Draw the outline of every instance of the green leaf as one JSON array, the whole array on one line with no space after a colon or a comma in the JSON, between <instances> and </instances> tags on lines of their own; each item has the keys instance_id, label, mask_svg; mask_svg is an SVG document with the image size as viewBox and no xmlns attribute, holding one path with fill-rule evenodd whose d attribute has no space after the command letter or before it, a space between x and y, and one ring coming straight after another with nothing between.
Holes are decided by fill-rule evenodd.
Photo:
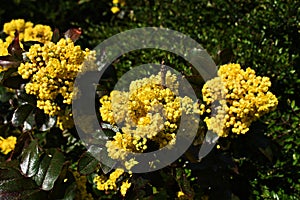
<instances>
[{"instance_id":1,"label":"green leaf","mask_svg":"<svg viewBox=\"0 0 300 200\"><path fill-rule=\"evenodd\" d=\"M13 93L8 91L7 90L6 88L0 85L0 102L6 102L13 98Z\"/></svg>"},{"instance_id":2,"label":"green leaf","mask_svg":"<svg viewBox=\"0 0 300 200\"><path fill-rule=\"evenodd\" d=\"M273 153L270 145L269 145L265 148L258 147L258 148L263 155L271 162L272 162L273 158Z\"/></svg>"},{"instance_id":3,"label":"green leaf","mask_svg":"<svg viewBox=\"0 0 300 200\"><path fill-rule=\"evenodd\" d=\"M22 155L21 161L20 165L22 173L26 175L27 177L31 177L35 175L38 170L39 164L39 152L38 147L37 140L33 140L24 151Z\"/></svg>"},{"instance_id":4,"label":"green leaf","mask_svg":"<svg viewBox=\"0 0 300 200\"><path fill-rule=\"evenodd\" d=\"M33 110L34 108L33 106L28 104L23 104L25 105L21 105L19 108L18 107L15 111L12 118L12 124L17 127L18 126L23 125L23 124Z\"/></svg>"},{"instance_id":5,"label":"green leaf","mask_svg":"<svg viewBox=\"0 0 300 200\"><path fill-rule=\"evenodd\" d=\"M13 76L4 80L3 83L3 85L9 88L16 89L20 89L21 85L27 82L27 80L21 79L23 78L19 75L15 76Z\"/></svg>"},{"instance_id":6,"label":"green leaf","mask_svg":"<svg viewBox=\"0 0 300 200\"><path fill-rule=\"evenodd\" d=\"M54 184L58 177L62 169L64 161L64 156L62 153L55 149L49 149L45 154L42 160L39 165L39 168L37 173L33 178L37 184L38 185L44 190L50 190L53 188Z\"/></svg>"},{"instance_id":7,"label":"green leaf","mask_svg":"<svg viewBox=\"0 0 300 200\"><path fill-rule=\"evenodd\" d=\"M66 190L64 197L62 200L71 200L75 199L76 192L77 186L76 182L73 182Z\"/></svg>"},{"instance_id":8,"label":"green leaf","mask_svg":"<svg viewBox=\"0 0 300 200\"><path fill-rule=\"evenodd\" d=\"M37 186L34 181L21 175L17 169L2 167L0 169L0 199L19 200L23 200L27 199L34 200L45 199L47 198L46 193L40 190Z\"/></svg>"},{"instance_id":9,"label":"green leaf","mask_svg":"<svg viewBox=\"0 0 300 200\"><path fill-rule=\"evenodd\" d=\"M99 165L99 161L92 156L89 152L85 152L80 159L78 163L78 169L79 173L83 174L84 175L90 174L96 170Z\"/></svg>"},{"instance_id":10,"label":"green leaf","mask_svg":"<svg viewBox=\"0 0 300 200\"><path fill-rule=\"evenodd\" d=\"M17 96L20 101L21 99L21 102L27 103L32 105L36 105L36 96L34 95L27 94L25 90L17 90Z\"/></svg>"},{"instance_id":11,"label":"green leaf","mask_svg":"<svg viewBox=\"0 0 300 200\"><path fill-rule=\"evenodd\" d=\"M10 68L5 71L0 73L0 79L1 85L5 79L10 78L15 72L16 74L17 68ZM3 66L3 64L1 64L1 55L0 57L0 65Z\"/></svg>"},{"instance_id":12,"label":"green leaf","mask_svg":"<svg viewBox=\"0 0 300 200\"><path fill-rule=\"evenodd\" d=\"M42 110L38 109L37 109L34 115L35 121L37 128L41 131L47 131L55 125L56 121L56 117L50 117L50 116L45 114Z\"/></svg>"},{"instance_id":13,"label":"green leaf","mask_svg":"<svg viewBox=\"0 0 300 200\"><path fill-rule=\"evenodd\" d=\"M18 66L21 62L18 60L13 57L15 56L8 55L6 56L0 56L0 65L3 67L14 67Z\"/></svg>"}]
</instances>

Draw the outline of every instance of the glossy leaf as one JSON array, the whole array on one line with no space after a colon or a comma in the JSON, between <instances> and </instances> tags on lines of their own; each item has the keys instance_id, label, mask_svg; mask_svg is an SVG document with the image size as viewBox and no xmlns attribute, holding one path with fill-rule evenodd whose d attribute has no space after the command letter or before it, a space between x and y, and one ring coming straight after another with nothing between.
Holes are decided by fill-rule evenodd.
<instances>
[{"instance_id":1,"label":"glossy leaf","mask_svg":"<svg viewBox=\"0 0 300 200\"><path fill-rule=\"evenodd\" d=\"M76 42L78 40L82 33L82 29L80 27L78 28L71 28L67 30L64 34L65 38L69 38L74 42Z\"/></svg>"},{"instance_id":2,"label":"glossy leaf","mask_svg":"<svg viewBox=\"0 0 300 200\"><path fill-rule=\"evenodd\" d=\"M7 69L7 70L0 73L0 79L1 85L5 79L6 81L6 79L11 77L13 74L17 72L17 68L11 68ZM0 66L5 67L5 66L1 64L2 60L1 59L1 55L0 57Z\"/></svg>"},{"instance_id":3,"label":"glossy leaf","mask_svg":"<svg viewBox=\"0 0 300 200\"><path fill-rule=\"evenodd\" d=\"M19 108L18 107L15 111L12 118L12 123L14 126L18 126L23 125L23 124L33 110L34 108L33 106L28 104L23 104L25 105L21 105Z\"/></svg>"},{"instance_id":4,"label":"glossy leaf","mask_svg":"<svg viewBox=\"0 0 300 200\"><path fill-rule=\"evenodd\" d=\"M54 126L56 122L56 118L54 117L50 117L50 116L45 114L42 110L38 109L37 109L34 115L35 119L35 124L36 122L37 128L41 131L47 131Z\"/></svg>"},{"instance_id":5,"label":"glossy leaf","mask_svg":"<svg viewBox=\"0 0 300 200\"><path fill-rule=\"evenodd\" d=\"M9 46L8 47L8 53L18 59L21 59L22 58L22 54L23 50L20 45L19 36L19 34L17 30L15 33L15 36L13 40Z\"/></svg>"},{"instance_id":6,"label":"glossy leaf","mask_svg":"<svg viewBox=\"0 0 300 200\"><path fill-rule=\"evenodd\" d=\"M20 60L18 60L12 56L10 55L6 55L8 56L0 56L0 65L3 67L17 66L21 63Z\"/></svg>"},{"instance_id":7,"label":"glossy leaf","mask_svg":"<svg viewBox=\"0 0 300 200\"><path fill-rule=\"evenodd\" d=\"M26 93L25 90L17 90L17 95L18 99L25 103L32 104L30 105L35 105L36 103L36 96L32 95Z\"/></svg>"},{"instance_id":8,"label":"glossy leaf","mask_svg":"<svg viewBox=\"0 0 300 200\"><path fill-rule=\"evenodd\" d=\"M33 177L38 186L39 186L44 190L50 190L53 188L54 184L58 177L61 172L63 165L65 159L62 153L55 149L49 149L44 155L39 165L39 168L37 174Z\"/></svg>"},{"instance_id":9,"label":"glossy leaf","mask_svg":"<svg viewBox=\"0 0 300 200\"><path fill-rule=\"evenodd\" d=\"M95 171L99 165L99 161L93 157L90 153L87 152L83 154L83 155L80 159L78 163L78 170L81 174L86 175L91 173Z\"/></svg>"},{"instance_id":10,"label":"glossy leaf","mask_svg":"<svg viewBox=\"0 0 300 200\"><path fill-rule=\"evenodd\" d=\"M55 43L57 43L59 40L60 36L59 29L55 28L53 32L53 35L51 41Z\"/></svg>"},{"instance_id":11,"label":"glossy leaf","mask_svg":"<svg viewBox=\"0 0 300 200\"><path fill-rule=\"evenodd\" d=\"M36 41L28 41L24 42L23 40L22 45L23 43L23 47L25 51L29 51L30 47L34 45L34 44L38 44L43 45L43 43Z\"/></svg>"},{"instance_id":12,"label":"glossy leaf","mask_svg":"<svg viewBox=\"0 0 300 200\"><path fill-rule=\"evenodd\" d=\"M20 165L22 173L26 175L27 177L31 177L35 175L38 170L39 164L39 152L38 145L36 140L34 140L27 146L23 152Z\"/></svg>"},{"instance_id":13,"label":"glossy leaf","mask_svg":"<svg viewBox=\"0 0 300 200\"><path fill-rule=\"evenodd\" d=\"M29 199L34 200L45 199L47 198L46 193L40 190L33 180L32 180L21 175L19 171L15 169L7 167L8 168L2 167L0 169L0 199L15 200L22 200Z\"/></svg>"},{"instance_id":14,"label":"glossy leaf","mask_svg":"<svg viewBox=\"0 0 300 200\"><path fill-rule=\"evenodd\" d=\"M28 81L23 79L22 78L20 75L16 75L18 76L13 76L4 80L3 81L3 85L9 88L16 89L20 89L22 84L26 83Z\"/></svg>"}]
</instances>

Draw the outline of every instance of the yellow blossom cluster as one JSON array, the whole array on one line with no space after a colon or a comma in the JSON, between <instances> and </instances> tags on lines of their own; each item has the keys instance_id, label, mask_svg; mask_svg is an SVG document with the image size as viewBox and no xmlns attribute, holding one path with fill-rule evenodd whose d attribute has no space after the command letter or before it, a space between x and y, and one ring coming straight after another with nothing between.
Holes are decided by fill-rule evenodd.
<instances>
[{"instance_id":1,"label":"yellow blossom cluster","mask_svg":"<svg viewBox=\"0 0 300 200\"><path fill-rule=\"evenodd\" d=\"M118 189L117 185L117 181L124 172L124 170L119 168L118 167L115 171L110 174L108 179L103 176L104 175L98 176L96 176L93 181L96 185L97 189L103 191L113 190L117 190ZM122 183L120 189L121 194L124 196L126 195L128 189L130 188L131 184L132 183L128 183L128 178L126 181L122 181Z\"/></svg>"},{"instance_id":2,"label":"yellow blossom cluster","mask_svg":"<svg viewBox=\"0 0 300 200\"><path fill-rule=\"evenodd\" d=\"M128 92L115 90L110 93L110 96L105 95L100 100L101 105L100 109L100 113L103 120L113 125L117 124L121 131L116 133L116 134L111 141L107 141L106 146L108 150L108 153L111 158L124 160L129 152L136 152L140 153L149 150L148 145L150 143L155 144L160 148L161 148L169 144L172 146L176 140L176 134L182 113L183 112L188 115L199 113L198 104L188 97L183 98L178 96L179 82L178 84L177 76L169 71L167 71L165 75L165 87L162 83L162 76L160 72L147 78L136 80L131 82Z\"/></svg>"},{"instance_id":3,"label":"yellow blossom cluster","mask_svg":"<svg viewBox=\"0 0 300 200\"><path fill-rule=\"evenodd\" d=\"M202 89L203 99L206 104L207 109L203 112L205 106L201 104L202 114L206 113L211 115L210 117L206 117L205 120L209 130L212 130L220 136L225 137L231 132L235 134L245 134L249 129L251 123L277 106L278 101L275 95L268 91L271 84L270 79L267 77L256 76L254 70L250 68L243 70L239 64L228 64L220 66L217 77L207 82Z\"/></svg>"},{"instance_id":4,"label":"yellow blossom cluster","mask_svg":"<svg viewBox=\"0 0 300 200\"><path fill-rule=\"evenodd\" d=\"M8 55L8 50L7 50L10 43L2 40L1 38L0 41L0 56L4 56ZM0 74L3 70L4 71L8 68L2 68L4 67L0 66Z\"/></svg>"},{"instance_id":5,"label":"yellow blossom cluster","mask_svg":"<svg viewBox=\"0 0 300 200\"><path fill-rule=\"evenodd\" d=\"M17 142L17 138L13 136L9 136L8 138L4 139L4 138L0 136L0 147L1 151L3 154L7 154L13 150L14 150L16 142Z\"/></svg>"},{"instance_id":6,"label":"yellow blossom cluster","mask_svg":"<svg viewBox=\"0 0 300 200\"><path fill-rule=\"evenodd\" d=\"M92 194L87 192L87 190L86 186L87 180L86 176L82 176L76 171L73 172L73 173L76 183L76 191L75 200L83 200L81 199L88 200L93 200Z\"/></svg>"},{"instance_id":7,"label":"yellow blossom cluster","mask_svg":"<svg viewBox=\"0 0 300 200\"><path fill-rule=\"evenodd\" d=\"M7 34L8 35L4 41L0 38L0 56L4 56L9 54L8 53L7 49L9 45L13 40L15 36L15 32L18 31L19 35L19 39L21 47L22 47L22 42L25 41L37 41L43 43L49 42L51 40L53 33L50 26L38 24L34 26L35 25L31 22L27 22L26 23L24 19L16 19L4 24L3 28L3 32ZM0 72L4 71L8 68L4 68L0 66Z\"/></svg>"},{"instance_id":8,"label":"yellow blossom cluster","mask_svg":"<svg viewBox=\"0 0 300 200\"><path fill-rule=\"evenodd\" d=\"M120 11L119 4L121 7L125 6L125 0L112 0L113 6L111 9L111 12L114 14Z\"/></svg>"},{"instance_id":9,"label":"yellow blossom cluster","mask_svg":"<svg viewBox=\"0 0 300 200\"><path fill-rule=\"evenodd\" d=\"M184 191L179 191L178 193L177 191L177 196L178 198L176 199L183 200L187 200L192 198L190 197L183 192Z\"/></svg>"},{"instance_id":10,"label":"yellow blossom cluster","mask_svg":"<svg viewBox=\"0 0 300 200\"><path fill-rule=\"evenodd\" d=\"M7 43L12 41L14 37L15 31L19 31L19 40L22 41L37 41L42 43L46 43L46 42L51 40L53 33L50 26L38 24L34 26L35 25L31 22L27 22L23 19L17 19L4 24L3 30L8 36L6 39Z\"/></svg>"},{"instance_id":11,"label":"yellow blossom cluster","mask_svg":"<svg viewBox=\"0 0 300 200\"><path fill-rule=\"evenodd\" d=\"M3 56L8 55L8 50L7 49L9 45L9 43L5 41L4 42L1 38L0 41L0 56Z\"/></svg>"},{"instance_id":12,"label":"yellow blossom cluster","mask_svg":"<svg viewBox=\"0 0 300 200\"><path fill-rule=\"evenodd\" d=\"M59 116L58 125L63 128L62 122L70 121L71 115L65 113L61 106L64 105L70 105L73 97L73 84L78 72L80 71L84 61L88 56L90 52L88 49L82 50L80 46L75 46L72 40L68 38L69 39L61 39L57 44L50 42L48 42L42 46L40 44L36 44L30 47L29 51L26 55L30 62L23 63L19 66L18 71L22 78L31 80L25 86L26 93L36 95L37 97L37 107L43 110L47 114L51 116L55 115Z\"/></svg>"}]
</instances>

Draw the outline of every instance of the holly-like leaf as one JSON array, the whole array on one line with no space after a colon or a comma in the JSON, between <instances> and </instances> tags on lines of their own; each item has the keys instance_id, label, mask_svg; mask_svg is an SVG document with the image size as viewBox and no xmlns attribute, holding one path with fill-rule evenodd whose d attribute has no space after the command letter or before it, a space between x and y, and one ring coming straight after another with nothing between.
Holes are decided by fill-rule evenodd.
<instances>
[{"instance_id":1,"label":"holly-like leaf","mask_svg":"<svg viewBox=\"0 0 300 200\"><path fill-rule=\"evenodd\" d=\"M85 152L80 159L78 163L78 170L80 174L86 175L90 174L96 170L99 165L99 161L92 156L89 152Z\"/></svg>"},{"instance_id":2,"label":"holly-like leaf","mask_svg":"<svg viewBox=\"0 0 300 200\"><path fill-rule=\"evenodd\" d=\"M60 37L59 29L55 28L53 32L52 39L50 40L54 43L57 43L59 41Z\"/></svg>"},{"instance_id":3,"label":"holly-like leaf","mask_svg":"<svg viewBox=\"0 0 300 200\"><path fill-rule=\"evenodd\" d=\"M34 181L21 175L19 171L16 169L8 167L0 167L0 199L15 200L25 200L30 199L32 200L47 199L47 197L46 193L38 188Z\"/></svg>"},{"instance_id":4,"label":"holly-like leaf","mask_svg":"<svg viewBox=\"0 0 300 200\"><path fill-rule=\"evenodd\" d=\"M50 116L45 114L42 110L38 109L37 109L34 115L35 119L35 121L37 128L41 131L47 131L54 126L56 122L56 118L54 117L50 117Z\"/></svg>"},{"instance_id":5,"label":"holly-like leaf","mask_svg":"<svg viewBox=\"0 0 300 200\"><path fill-rule=\"evenodd\" d=\"M0 56L0 66L5 67L13 67L13 66L15 67L20 65L21 61L16 59L16 58L10 55L5 55L7 56Z\"/></svg>"},{"instance_id":6,"label":"holly-like leaf","mask_svg":"<svg viewBox=\"0 0 300 200\"><path fill-rule=\"evenodd\" d=\"M22 105L16 109L13 115L12 120L12 124L17 127L18 126L23 125L23 124L33 110L35 108L31 105L29 104L26 104Z\"/></svg>"},{"instance_id":7,"label":"holly-like leaf","mask_svg":"<svg viewBox=\"0 0 300 200\"><path fill-rule=\"evenodd\" d=\"M65 159L63 154L59 151L56 149L49 149L44 155L39 165L39 168L37 173L33 178L37 184L37 185L41 187L42 189L47 191L52 189L56 180L61 172L64 162Z\"/></svg>"},{"instance_id":8,"label":"holly-like leaf","mask_svg":"<svg viewBox=\"0 0 300 200\"><path fill-rule=\"evenodd\" d=\"M74 42L76 42L78 40L82 33L82 29L80 27L78 28L71 28L67 30L64 34L65 38L69 38Z\"/></svg>"},{"instance_id":9,"label":"holly-like leaf","mask_svg":"<svg viewBox=\"0 0 300 200\"><path fill-rule=\"evenodd\" d=\"M36 96L32 95L26 93L25 90L17 90L17 96L20 101L24 103L27 103L32 105L36 105Z\"/></svg>"},{"instance_id":10,"label":"holly-like leaf","mask_svg":"<svg viewBox=\"0 0 300 200\"><path fill-rule=\"evenodd\" d=\"M273 154L272 149L270 145L269 144L266 148L258 147L258 148L263 155L271 162L273 161Z\"/></svg>"},{"instance_id":11,"label":"holly-like leaf","mask_svg":"<svg viewBox=\"0 0 300 200\"><path fill-rule=\"evenodd\" d=\"M88 148L88 152L92 154L91 155L97 156L96 158L99 162L100 160L100 166L102 170L105 174L109 173L114 167L116 165L116 161L109 157L108 154L107 148L104 146L100 147L98 146L92 145Z\"/></svg>"},{"instance_id":12,"label":"holly-like leaf","mask_svg":"<svg viewBox=\"0 0 300 200\"><path fill-rule=\"evenodd\" d=\"M19 75L15 76L13 76L8 78L2 81L4 82L2 84L7 87L9 88L16 89L20 89L21 85L27 82L27 80L21 79L23 78Z\"/></svg>"},{"instance_id":13,"label":"holly-like leaf","mask_svg":"<svg viewBox=\"0 0 300 200\"><path fill-rule=\"evenodd\" d=\"M61 200L71 200L75 199L76 191L77 187L76 182L73 182L72 184L67 187L69 188L67 188L63 199Z\"/></svg>"},{"instance_id":14,"label":"holly-like leaf","mask_svg":"<svg viewBox=\"0 0 300 200\"><path fill-rule=\"evenodd\" d=\"M234 54L231 48L226 48L224 49L219 51L217 55L218 56L216 61L218 65L226 64L232 61L232 60L234 56Z\"/></svg>"},{"instance_id":15,"label":"holly-like leaf","mask_svg":"<svg viewBox=\"0 0 300 200\"><path fill-rule=\"evenodd\" d=\"M35 175L38 170L39 164L39 152L38 145L36 140L34 140L27 146L23 152L20 165L22 173L26 175L27 177L31 177Z\"/></svg>"},{"instance_id":16,"label":"holly-like leaf","mask_svg":"<svg viewBox=\"0 0 300 200\"><path fill-rule=\"evenodd\" d=\"M19 34L17 30L15 33L15 36L12 42L8 47L8 53L14 57L20 60L22 59L22 54L23 50L20 45L19 36Z\"/></svg>"},{"instance_id":17,"label":"holly-like leaf","mask_svg":"<svg viewBox=\"0 0 300 200\"><path fill-rule=\"evenodd\" d=\"M25 41L22 42L24 50L28 52L31 46L35 45L33 44L38 44L43 45L43 43L36 41L28 41L24 42Z\"/></svg>"},{"instance_id":18,"label":"holly-like leaf","mask_svg":"<svg viewBox=\"0 0 300 200\"><path fill-rule=\"evenodd\" d=\"M3 56L0 56L0 66L5 67L9 67L7 70L4 71L0 73L0 84L3 84L4 80L8 79L9 78L15 74L17 73L17 68L15 67L11 67L9 66L13 63L12 62L4 60L3 61ZM7 64L9 63L10 63L10 64Z\"/></svg>"}]
</instances>

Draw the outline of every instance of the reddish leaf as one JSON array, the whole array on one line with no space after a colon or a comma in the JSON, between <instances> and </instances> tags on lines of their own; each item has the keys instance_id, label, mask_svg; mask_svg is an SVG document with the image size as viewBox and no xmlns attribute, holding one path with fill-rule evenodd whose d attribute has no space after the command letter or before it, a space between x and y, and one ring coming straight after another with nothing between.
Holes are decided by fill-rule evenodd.
<instances>
[{"instance_id":1,"label":"reddish leaf","mask_svg":"<svg viewBox=\"0 0 300 200\"><path fill-rule=\"evenodd\" d=\"M22 59L22 53L23 51L20 45L19 38L19 34L16 30L15 35L15 36L12 42L9 46L8 49L8 53L14 57L21 59Z\"/></svg>"},{"instance_id":2,"label":"reddish leaf","mask_svg":"<svg viewBox=\"0 0 300 200\"><path fill-rule=\"evenodd\" d=\"M74 42L76 42L78 40L82 33L82 29L80 28L72 28L68 30L64 33L65 38L69 38Z\"/></svg>"}]
</instances>

